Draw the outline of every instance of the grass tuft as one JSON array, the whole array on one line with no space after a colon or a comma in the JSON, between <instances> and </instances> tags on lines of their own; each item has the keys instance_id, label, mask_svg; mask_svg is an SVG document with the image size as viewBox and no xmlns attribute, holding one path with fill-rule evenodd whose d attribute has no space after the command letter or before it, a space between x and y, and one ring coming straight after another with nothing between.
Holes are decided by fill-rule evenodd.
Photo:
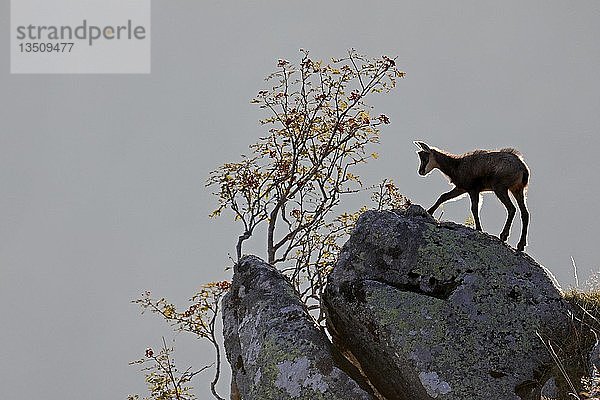
<instances>
[{"instance_id":1,"label":"grass tuft","mask_svg":"<svg viewBox=\"0 0 600 400\"><path fill-rule=\"evenodd\" d=\"M573 318L576 330L578 333L576 336L579 343L577 347L581 350L580 355L584 358L583 362L587 365L589 361L588 349L600 340L600 273L596 273L584 284L583 288L572 288L564 294L565 300L571 304L574 314ZM587 376L583 377L581 382L583 389L576 398L588 400L600 400L600 373L597 368L592 367Z\"/></svg>"}]
</instances>

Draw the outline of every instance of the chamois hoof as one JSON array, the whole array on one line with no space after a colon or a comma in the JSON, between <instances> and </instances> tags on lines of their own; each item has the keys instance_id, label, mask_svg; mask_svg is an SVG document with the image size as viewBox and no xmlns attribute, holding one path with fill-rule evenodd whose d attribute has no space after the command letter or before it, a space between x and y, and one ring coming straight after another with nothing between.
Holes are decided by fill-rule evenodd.
<instances>
[{"instance_id":1,"label":"chamois hoof","mask_svg":"<svg viewBox=\"0 0 600 400\"><path fill-rule=\"evenodd\" d=\"M509 233L501 233L499 237L502 242L506 242L506 239L507 241L509 235L507 234Z\"/></svg>"},{"instance_id":2,"label":"chamois hoof","mask_svg":"<svg viewBox=\"0 0 600 400\"><path fill-rule=\"evenodd\" d=\"M523 243L519 242L517 246L517 251L522 252L523 252L526 245L526 243Z\"/></svg>"}]
</instances>

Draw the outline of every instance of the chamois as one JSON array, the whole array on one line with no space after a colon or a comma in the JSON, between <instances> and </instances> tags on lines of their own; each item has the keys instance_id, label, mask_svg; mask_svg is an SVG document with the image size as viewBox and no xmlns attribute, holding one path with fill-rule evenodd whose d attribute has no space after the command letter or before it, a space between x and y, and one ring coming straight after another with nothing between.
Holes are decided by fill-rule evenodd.
<instances>
[{"instance_id":1,"label":"chamois","mask_svg":"<svg viewBox=\"0 0 600 400\"><path fill-rule=\"evenodd\" d=\"M517 246L517 251L523 251L525 247L529 220L529 213L526 206L525 194L529 178L529 170L518 151L511 148L496 150L478 150L460 155L455 155L429 146L425 143L414 141L415 145L420 149L417 153L420 159L419 175L425 176L437 167L456 186L447 193L443 193L428 211L432 215L441 204L468 192L471 200L471 209L477 230L482 230L479 218L479 201L480 193L484 191L493 191L506 208L508 213L507 220L499 237L503 242L507 240L516 210L509 196L509 190L513 195L519 205L522 221L522 230L520 239Z\"/></svg>"}]
</instances>

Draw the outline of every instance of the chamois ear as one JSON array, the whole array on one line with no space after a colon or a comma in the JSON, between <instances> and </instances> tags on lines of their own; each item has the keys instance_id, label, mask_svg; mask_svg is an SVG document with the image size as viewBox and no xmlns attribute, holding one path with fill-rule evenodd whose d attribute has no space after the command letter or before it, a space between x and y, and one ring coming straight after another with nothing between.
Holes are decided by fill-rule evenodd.
<instances>
[{"instance_id":1,"label":"chamois ear","mask_svg":"<svg viewBox=\"0 0 600 400\"><path fill-rule=\"evenodd\" d=\"M426 143L418 141L414 141L414 144L418 147L424 151L429 152L431 152L431 150L429 146Z\"/></svg>"}]
</instances>

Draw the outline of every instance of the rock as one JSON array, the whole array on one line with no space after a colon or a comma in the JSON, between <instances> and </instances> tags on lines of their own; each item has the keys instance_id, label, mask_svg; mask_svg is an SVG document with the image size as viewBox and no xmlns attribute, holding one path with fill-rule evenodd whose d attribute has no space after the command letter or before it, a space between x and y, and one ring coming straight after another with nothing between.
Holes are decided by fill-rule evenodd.
<instances>
[{"instance_id":1,"label":"rock","mask_svg":"<svg viewBox=\"0 0 600 400\"><path fill-rule=\"evenodd\" d=\"M359 381L360 376L346 360L337 353L323 332L316 327L294 289L280 272L256 257L246 256L235 266L231 291L223 298L223 314L225 345L228 360L232 368L232 398L240 398L244 400L327 399L374 399L368 389L364 390L343 369L355 374Z\"/></svg>"},{"instance_id":2,"label":"rock","mask_svg":"<svg viewBox=\"0 0 600 400\"><path fill-rule=\"evenodd\" d=\"M551 400L558 399L560 395L559 394L559 390L556 384L556 380L553 378L549 378L542 387L541 392L542 399L547 400Z\"/></svg>"},{"instance_id":3,"label":"rock","mask_svg":"<svg viewBox=\"0 0 600 400\"><path fill-rule=\"evenodd\" d=\"M357 360L375 388L388 399L400 400L539 399L542 387L552 377L566 399L565 385L550 354L537 334L550 341L556 349L569 347L572 332L569 307L547 271L528 256L513 250L494 237L454 223L438 223L418 205L402 211L369 211L361 216L328 281L324 300L328 327L337 346ZM577 385L583 370L566 365L572 380Z\"/></svg>"},{"instance_id":4,"label":"rock","mask_svg":"<svg viewBox=\"0 0 600 400\"><path fill-rule=\"evenodd\" d=\"M589 354L589 376L596 379L600 382L600 341L596 340Z\"/></svg>"}]
</instances>

